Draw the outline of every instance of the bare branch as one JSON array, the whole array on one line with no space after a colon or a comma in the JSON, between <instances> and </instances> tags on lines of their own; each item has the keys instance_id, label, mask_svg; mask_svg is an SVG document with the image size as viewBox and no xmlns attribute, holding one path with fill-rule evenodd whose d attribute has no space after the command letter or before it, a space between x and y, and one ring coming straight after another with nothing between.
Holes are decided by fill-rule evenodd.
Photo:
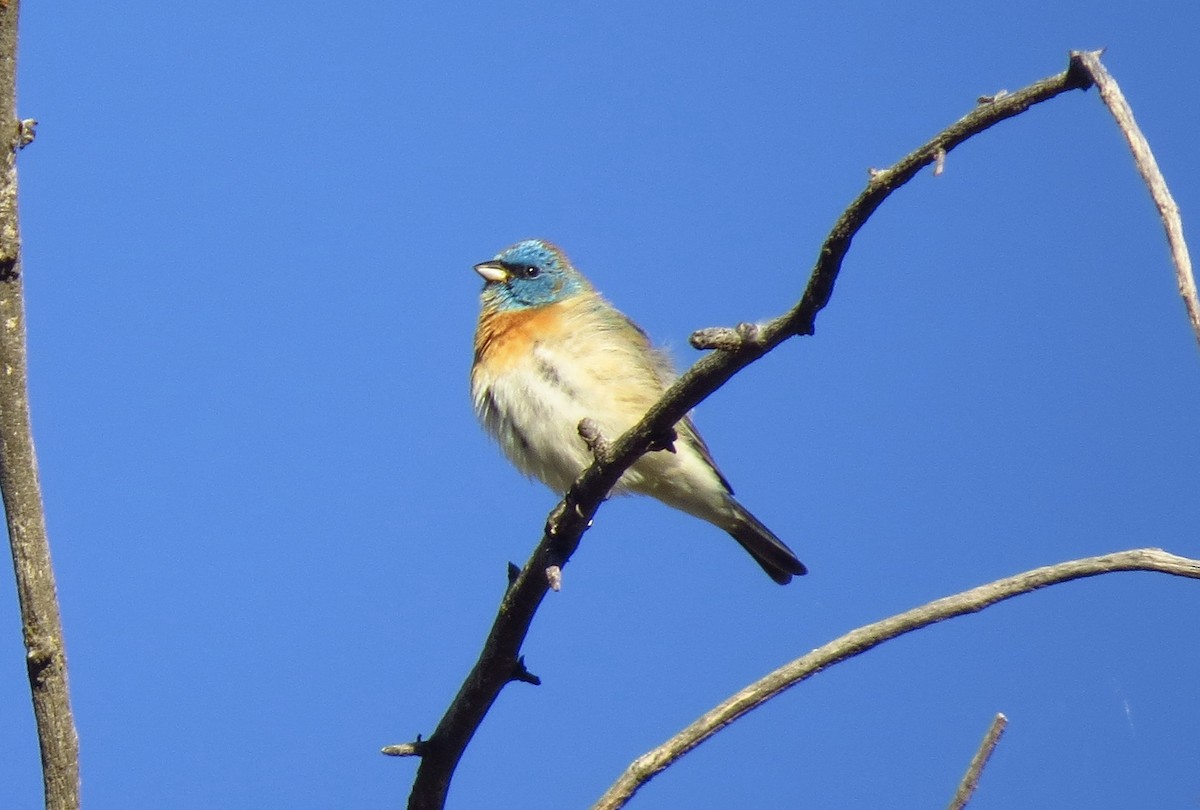
<instances>
[{"instance_id":1,"label":"bare branch","mask_svg":"<svg viewBox=\"0 0 1200 810\"><path fill-rule=\"evenodd\" d=\"M1178 207L1158 166L1147 140L1137 125L1130 107L1116 82L1100 61L1101 52L1072 52L1072 59L1078 61L1091 78L1129 145L1137 168L1147 186L1161 217L1175 268L1178 288L1185 305L1196 339L1200 344L1200 301Z\"/></svg>"},{"instance_id":2,"label":"bare branch","mask_svg":"<svg viewBox=\"0 0 1200 810\"><path fill-rule=\"evenodd\" d=\"M0 376L0 479L19 600L35 718L39 737L46 807L55 810L71 810L79 807L78 742L70 705L62 627L51 560L28 407L27 362L17 190L16 152L33 138L33 121L20 122L16 117L15 75L19 0L0 1L0 153L5 164L0 169L0 366L5 371Z\"/></svg>"},{"instance_id":3,"label":"bare branch","mask_svg":"<svg viewBox=\"0 0 1200 810\"><path fill-rule=\"evenodd\" d=\"M824 242L801 300L787 314L749 330L734 330L730 349L711 352L682 375L638 424L623 435L581 475L548 518L545 535L504 597L480 657L428 741L409 799L409 810L439 810L444 804L450 781L464 750L509 677L534 616L550 586L545 572L550 566L563 566L574 552L597 509L624 472L644 453L658 444L687 413L739 371L794 335L813 335L816 315L828 302L850 242L879 205L920 170L976 134L1064 92L1090 87L1090 80L1073 57L1067 71L981 105L890 168L872 173L867 187L843 213Z\"/></svg>"},{"instance_id":4,"label":"bare branch","mask_svg":"<svg viewBox=\"0 0 1200 810\"><path fill-rule=\"evenodd\" d=\"M949 806L949 810L961 810L968 804L976 789L981 775L1005 730L1008 721L1004 714L998 713L993 720L954 795Z\"/></svg>"},{"instance_id":5,"label":"bare branch","mask_svg":"<svg viewBox=\"0 0 1200 810\"><path fill-rule=\"evenodd\" d=\"M980 611L994 604L1059 583L1119 571L1149 571L1200 579L1200 560L1181 557L1156 549L1141 549L1065 562L1032 570L938 600L855 630L781 667L732 696L660 746L635 760L591 809L596 810L615 810L624 806L636 791L657 774L732 722L818 672L873 648L887 641L947 619Z\"/></svg>"}]
</instances>

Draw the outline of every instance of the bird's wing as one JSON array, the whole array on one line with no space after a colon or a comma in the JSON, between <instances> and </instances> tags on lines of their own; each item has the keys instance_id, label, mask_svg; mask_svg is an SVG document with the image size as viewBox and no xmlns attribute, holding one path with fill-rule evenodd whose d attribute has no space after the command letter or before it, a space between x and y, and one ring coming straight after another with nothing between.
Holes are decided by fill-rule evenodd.
<instances>
[{"instance_id":1,"label":"bird's wing","mask_svg":"<svg viewBox=\"0 0 1200 810\"><path fill-rule=\"evenodd\" d=\"M684 418L676 427L677 431L683 439L691 444L715 473L728 493L733 495L733 488L716 464L709 449L703 439L699 434L689 416Z\"/></svg>"},{"instance_id":2,"label":"bird's wing","mask_svg":"<svg viewBox=\"0 0 1200 810\"><path fill-rule=\"evenodd\" d=\"M639 337L652 361L654 373L657 375L663 392L671 386L679 376L669 355L666 351L653 345L648 336L639 326L622 313L618 313L630 329ZM687 416L675 426L681 440L687 442L713 470L728 493L733 494L733 488L718 467L707 445L698 432L691 418Z\"/></svg>"}]
</instances>

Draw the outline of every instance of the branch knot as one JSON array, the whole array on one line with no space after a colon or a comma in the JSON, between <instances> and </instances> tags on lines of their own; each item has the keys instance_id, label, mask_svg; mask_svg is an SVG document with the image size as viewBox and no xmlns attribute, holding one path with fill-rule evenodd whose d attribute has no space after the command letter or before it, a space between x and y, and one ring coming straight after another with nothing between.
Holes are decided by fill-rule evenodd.
<instances>
[{"instance_id":1,"label":"branch knot","mask_svg":"<svg viewBox=\"0 0 1200 810\"><path fill-rule=\"evenodd\" d=\"M749 347L760 348L763 344L763 329L759 324L744 322L732 329L727 327L711 327L698 330L691 334L689 341L694 348L701 350L714 350L730 352L735 352Z\"/></svg>"},{"instance_id":2,"label":"branch knot","mask_svg":"<svg viewBox=\"0 0 1200 810\"><path fill-rule=\"evenodd\" d=\"M429 747L429 742L422 739L422 735L418 734L415 741L407 743L386 746L381 749L381 753L388 756L403 757L411 756L422 757L428 753Z\"/></svg>"}]
</instances>

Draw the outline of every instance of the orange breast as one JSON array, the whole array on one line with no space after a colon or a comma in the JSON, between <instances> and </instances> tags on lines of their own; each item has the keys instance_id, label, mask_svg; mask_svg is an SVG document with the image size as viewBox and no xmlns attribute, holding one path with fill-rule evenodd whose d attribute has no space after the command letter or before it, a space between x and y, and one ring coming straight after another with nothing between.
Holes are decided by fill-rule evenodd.
<instances>
[{"instance_id":1,"label":"orange breast","mask_svg":"<svg viewBox=\"0 0 1200 810\"><path fill-rule=\"evenodd\" d=\"M481 314L475 336L475 364L486 367L489 373L498 374L508 370L523 357L527 356L536 342L556 337L563 330L565 301L543 307L509 312L485 312Z\"/></svg>"}]
</instances>

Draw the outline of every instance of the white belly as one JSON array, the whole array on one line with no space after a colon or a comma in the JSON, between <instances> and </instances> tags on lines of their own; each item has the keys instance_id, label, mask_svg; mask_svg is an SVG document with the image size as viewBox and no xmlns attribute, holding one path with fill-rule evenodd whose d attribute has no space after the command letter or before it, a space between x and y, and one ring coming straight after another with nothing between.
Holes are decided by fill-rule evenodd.
<instances>
[{"instance_id":1,"label":"white belly","mask_svg":"<svg viewBox=\"0 0 1200 810\"><path fill-rule=\"evenodd\" d=\"M621 380L611 380L588 371L578 359L567 359L539 346L499 376L488 375L485 368L477 368L472 378L473 401L479 418L515 466L525 474L540 480L556 492L563 493L594 459L578 432L578 425L585 417L595 421L604 437L612 442L637 422L660 392L656 385L653 398L620 396ZM618 494L631 491L653 496L675 507L721 526L731 516L725 485L700 453L682 434L674 452L656 451L643 456L627 471L613 491Z\"/></svg>"}]
</instances>

